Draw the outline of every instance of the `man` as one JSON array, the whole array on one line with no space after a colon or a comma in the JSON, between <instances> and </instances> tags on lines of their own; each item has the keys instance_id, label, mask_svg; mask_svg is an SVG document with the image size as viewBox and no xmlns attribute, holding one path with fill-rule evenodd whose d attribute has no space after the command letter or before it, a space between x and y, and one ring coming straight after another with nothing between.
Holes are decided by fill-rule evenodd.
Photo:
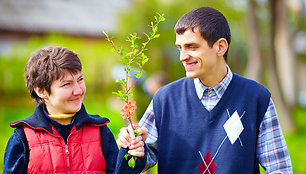
<instances>
[{"instance_id":1,"label":"man","mask_svg":"<svg viewBox=\"0 0 306 174\"><path fill-rule=\"evenodd\" d=\"M180 59L186 69L186 77L171 83L161 88L154 96L152 101L140 122L141 132L145 141L145 150L139 146L140 142L136 140L130 128L122 128L117 143L124 148L130 147L128 153L138 156L147 156L146 169L158 163L158 171L163 174L178 173L186 174L203 173L229 174L236 173L259 173L259 164L269 173L292 173L292 165L286 144L278 120L275 108L269 91L260 84L233 73L227 65L227 54L231 38L230 29L226 19L219 11L209 7L202 7L193 10L181 17L175 26L176 38L176 44L180 52ZM146 132L148 128L148 136ZM119 156L119 160L123 158Z\"/></svg>"}]
</instances>

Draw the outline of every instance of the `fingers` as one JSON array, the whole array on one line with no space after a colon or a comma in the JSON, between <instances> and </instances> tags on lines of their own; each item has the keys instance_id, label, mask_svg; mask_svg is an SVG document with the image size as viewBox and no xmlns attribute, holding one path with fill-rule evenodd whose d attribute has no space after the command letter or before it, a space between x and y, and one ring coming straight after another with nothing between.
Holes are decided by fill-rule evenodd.
<instances>
[{"instance_id":1,"label":"fingers","mask_svg":"<svg viewBox=\"0 0 306 174\"><path fill-rule=\"evenodd\" d=\"M128 132L128 129L125 127L124 127L120 129L120 133L118 134L118 138L116 142L117 142L118 145L124 148L128 148L126 147L130 146L131 138Z\"/></svg>"},{"instance_id":2,"label":"fingers","mask_svg":"<svg viewBox=\"0 0 306 174\"><path fill-rule=\"evenodd\" d=\"M148 129L146 127L142 127L137 129L139 131L139 135L141 136L143 141L147 141L146 140L148 136Z\"/></svg>"},{"instance_id":3,"label":"fingers","mask_svg":"<svg viewBox=\"0 0 306 174\"><path fill-rule=\"evenodd\" d=\"M129 154L133 156L139 157L143 157L145 154L145 148L143 147L139 147L139 148L131 150L128 151Z\"/></svg>"},{"instance_id":4,"label":"fingers","mask_svg":"<svg viewBox=\"0 0 306 174\"><path fill-rule=\"evenodd\" d=\"M136 138L133 130L131 126L129 125L128 127L124 127L120 129L120 133L118 135L117 144L121 147L126 148L130 146L131 146L132 142L132 140L136 140L134 139ZM137 142L133 142L133 144L137 144L138 142L142 140L142 139L140 140L135 141Z\"/></svg>"},{"instance_id":5,"label":"fingers","mask_svg":"<svg viewBox=\"0 0 306 174\"><path fill-rule=\"evenodd\" d=\"M142 136L137 136L133 141L132 139L131 146L130 145L129 149L128 153L133 156L139 157L143 157L145 154L145 150L144 146L145 144L142 138Z\"/></svg>"},{"instance_id":6,"label":"fingers","mask_svg":"<svg viewBox=\"0 0 306 174\"><path fill-rule=\"evenodd\" d=\"M129 147L130 150L136 149L140 147L143 147L144 146L144 142L142 141L142 137L141 136L137 136L133 141L132 139L131 145Z\"/></svg>"},{"instance_id":7,"label":"fingers","mask_svg":"<svg viewBox=\"0 0 306 174\"><path fill-rule=\"evenodd\" d=\"M135 136L134 131L131 125L130 124L127 128L129 134L132 139L135 139Z\"/></svg>"},{"instance_id":8,"label":"fingers","mask_svg":"<svg viewBox=\"0 0 306 174\"><path fill-rule=\"evenodd\" d=\"M140 128L136 129L139 131L139 136L136 137L133 130L131 126L129 125L128 127L124 127L120 129L120 133L118 135L117 144L122 147L124 148L128 148L129 146L129 150L128 153L133 156L139 157L143 157L145 155L144 140L146 140L148 133L148 132L147 128L143 127L144 128Z\"/></svg>"}]
</instances>

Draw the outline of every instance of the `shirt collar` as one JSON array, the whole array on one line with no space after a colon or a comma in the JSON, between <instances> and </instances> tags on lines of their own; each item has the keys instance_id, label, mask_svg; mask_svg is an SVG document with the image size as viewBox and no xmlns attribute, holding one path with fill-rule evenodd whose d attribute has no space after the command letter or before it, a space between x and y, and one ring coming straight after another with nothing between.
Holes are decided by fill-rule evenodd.
<instances>
[{"instance_id":1,"label":"shirt collar","mask_svg":"<svg viewBox=\"0 0 306 174\"><path fill-rule=\"evenodd\" d=\"M219 98L221 98L231 81L233 76L233 74L228 65L227 64L227 69L228 71L226 76L225 77L219 84L212 88L218 97ZM195 78L197 79L194 79L194 82L198 98L201 100L203 96L205 90L209 88L202 84L199 78Z\"/></svg>"}]
</instances>

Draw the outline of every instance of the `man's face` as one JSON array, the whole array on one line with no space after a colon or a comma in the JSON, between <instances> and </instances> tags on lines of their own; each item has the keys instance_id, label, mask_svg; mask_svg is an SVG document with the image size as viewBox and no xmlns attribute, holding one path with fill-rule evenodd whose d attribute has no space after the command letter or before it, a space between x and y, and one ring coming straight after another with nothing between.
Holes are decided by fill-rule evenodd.
<instances>
[{"instance_id":1,"label":"man's face","mask_svg":"<svg viewBox=\"0 0 306 174\"><path fill-rule=\"evenodd\" d=\"M183 64L185 68L186 72L186 76L189 78L199 78L202 82L208 79L213 77L215 72L217 71L218 58L217 53L218 49L215 43L212 47L209 47L208 42L202 37L200 33L199 28L194 28L194 31L188 29L182 34L176 34L176 44L180 52L180 60Z\"/></svg>"},{"instance_id":2,"label":"man's face","mask_svg":"<svg viewBox=\"0 0 306 174\"><path fill-rule=\"evenodd\" d=\"M63 76L63 77L59 79L54 81L51 85L50 92L50 94L46 94L45 102L48 113L48 114L53 115L63 114L74 113L78 112L81 108L83 99L84 96L86 91L86 87L84 81L84 76L82 72L74 73L66 72Z\"/></svg>"}]
</instances>

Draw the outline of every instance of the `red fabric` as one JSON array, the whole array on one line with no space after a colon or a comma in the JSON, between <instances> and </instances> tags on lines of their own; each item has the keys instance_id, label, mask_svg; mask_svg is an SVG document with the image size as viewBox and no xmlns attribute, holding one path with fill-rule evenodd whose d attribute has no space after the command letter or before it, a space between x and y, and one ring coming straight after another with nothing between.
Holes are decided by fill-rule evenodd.
<instances>
[{"instance_id":1,"label":"red fabric","mask_svg":"<svg viewBox=\"0 0 306 174\"><path fill-rule=\"evenodd\" d=\"M201 174L212 174L216 171L217 167L212 158L211 153L210 155L209 150L204 157L204 161L202 161L198 168Z\"/></svg>"},{"instance_id":2,"label":"red fabric","mask_svg":"<svg viewBox=\"0 0 306 174\"><path fill-rule=\"evenodd\" d=\"M24 131L28 142L30 151L29 156L28 173L66 173L70 172L77 173L100 173L105 174L106 167L104 158L102 153L100 132L99 127L86 125L79 130L77 130L73 127L70 134L68 138L67 149L64 141L53 127L53 133L41 131L36 131L26 126L24 127Z\"/></svg>"}]
</instances>

